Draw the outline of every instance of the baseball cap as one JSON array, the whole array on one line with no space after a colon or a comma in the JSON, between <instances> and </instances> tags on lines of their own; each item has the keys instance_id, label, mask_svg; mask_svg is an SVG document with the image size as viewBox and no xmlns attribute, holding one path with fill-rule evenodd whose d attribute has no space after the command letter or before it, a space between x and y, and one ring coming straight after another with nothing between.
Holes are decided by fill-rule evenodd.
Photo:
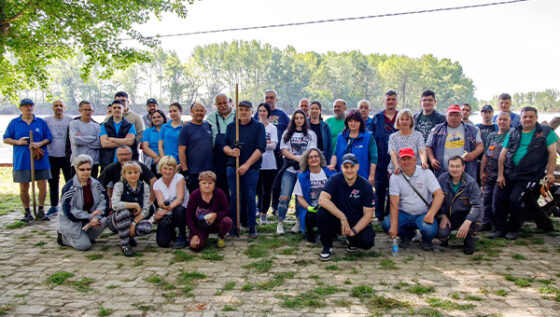
<instances>
[{"instance_id":1,"label":"baseball cap","mask_svg":"<svg viewBox=\"0 0 560 317\"><path fill-rule=\"evenodd\" d=\"M410 148L401 148L399 152L399 158L408 157L416 157L415 151Z\"/></svg>"},{"instance_id":2,"label":"baseball cap","mask_svg":"<svg viewBox=\"0 0 560 317\"><path fill-rule=\"evenodd\" d=\"M250 108L253 109L252 103L250 101L244 100L245 101L241 101L239 104L239 106L245 106Z\"/></svg>"},{"instance_id":3,"label":"baseball cap","mask_svg":"<svg viewBox=\"0 0 560 317\"><path fill-rule=\"evenodd\" d=\"M27 104L34 105L34 103L31 99L27 98L25 98L21 100L19 105L18 108L24 105L29 105Z\"/></svg>"},{"instance_id":4,"label":"baseball cap","mask_svg":"<svg viewBox=\"0 0 560 317\"><path fill-rule=\"evenodd\" d=\"M492 112L494 111L492 106L487 104L488 105L484 105L481 110L481 112L487 111Z\"/></svg>"},{"instance_id":5,"label":"baseball cap","mask_svg":"<svg viewBox=\"0 0 560 317\"><path fill-rule=\"evenodd\" d=\"M344 155L342 159L342 165L347 164L345 163L350 163L353 165L354 165L358 164L357 157L352 153L348 153Z\"/></svg>"},{"instance_id":6,"label":"baseball cap","mask_svg":"<svg viewBox=\"0 0 560 317\"><path fill-rule=\"evenodd\" d=\"M158 104L157 100L154 98L149 98L146 103L147 106L149 104L152 103Z\"/></svg>"},{"instance_id":7,"label":"baseball cap","mask_svg":"<svg viewBox=\"0 0 560 317\"><path fill-rule=\"evenodd\" d=\"M461 113L461 109L459 105L455 104L450 105L447 109L447 113L452 113L456 112Z\"/></svg>"}]
</instances>

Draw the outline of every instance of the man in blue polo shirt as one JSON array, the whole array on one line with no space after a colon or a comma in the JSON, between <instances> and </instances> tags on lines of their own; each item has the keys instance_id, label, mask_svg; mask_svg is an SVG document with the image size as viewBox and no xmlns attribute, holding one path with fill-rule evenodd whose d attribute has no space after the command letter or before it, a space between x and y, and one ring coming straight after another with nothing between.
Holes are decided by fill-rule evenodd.
<instances>
[{"instance_id":1,"label":"man in blue polo shirt","mask_svg":"<svg viewBox=\"0 0 560 317\"><path fill-rule=\"evenodd\" d=\"M13 181L20 184L20 197L25 211L25 215L22 221L29 222L33 220L30 209L29 184L31 181L31 165L30 150L34 151L34 161L35 178L39 191L39 209L37 214L37 218L43 220L48 220L44 211L44 204L46 197L46 189L47 179L51 178L50 167L46 145L52 140L52 135L45 121L33 115L34 103L31 99L26 98L20 101L19 109L23 113L17 118L11 120L6 130L3 138L5 143L14 146L13 151ZM33 131L33 140L29 140L30 135L30 131Z\"/></svg>"}]
</instances>

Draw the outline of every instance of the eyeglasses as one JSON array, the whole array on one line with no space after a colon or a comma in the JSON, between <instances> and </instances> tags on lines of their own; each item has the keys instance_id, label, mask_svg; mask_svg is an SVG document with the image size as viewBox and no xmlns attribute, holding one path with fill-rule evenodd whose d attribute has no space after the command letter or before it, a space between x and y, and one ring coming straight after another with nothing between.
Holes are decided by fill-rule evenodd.
<instances>
[{"instance_id":1,"label":"eyeglasses","mask_svg":"<svg viewBox=\"0 0 560 317\"><path fill-rule=\"evenodd\" d=\"M129 156L133 154L131 153L119 153L121 154L117 154L117 156Z\"/></svg>"},{"instance_id":2,"label":"eyeglasses","mask_svg":"<svg viewBox=\"0 0 560 317\"><path fill-rule=\"evenodd\" d=\"M318 155L311 155L307 158L310 159L318 159L321 157Z\"/></svg>"},{"instance_id":3,"label":"eyeglasses","mask_svg":"<svg viewBox=\"0 0 560 317\"><path fill-rule=\"evenodd\" d=\"M93 169L91 168L79 168L77 169L81 172L91 171Z\"/></svg>"},{"instance_id":4,"label":"eyeglasses","mask_svg":"<svg viewBox=\"0 0 560 317\"><path fill-rule=\"evenodd\" d=\"M88 112L92 112L95 110L91 109L81 109L81 111Z\"/></svg>"}]
</instances>

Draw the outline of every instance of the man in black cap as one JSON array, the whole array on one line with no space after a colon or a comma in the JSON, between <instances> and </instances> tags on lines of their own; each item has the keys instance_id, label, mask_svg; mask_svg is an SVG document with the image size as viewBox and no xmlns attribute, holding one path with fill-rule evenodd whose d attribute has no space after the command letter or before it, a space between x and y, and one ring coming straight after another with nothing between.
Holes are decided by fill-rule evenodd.
<instances>
[{"instance_id":1,"label":"man in black cap","mask_svg":"<svg viewBox=\"0 0 560 317\"><path fill-rule=\"evenodd\" d=\"M147 100L146 107L147 113L144 115L142 117L143 122L146 129L152 127L152 121L151 116L155 111L159 109L158 101L154 98L150 98Z\"/></svg>"},{"instance_id":2,"label":"man in black cap","mask_svg":"<svg viewBox=\"0 0 560 317\"><path fill-rule=\"evenodd\" d=\"M266 150L266 135L264 125L251 117L252 113L252 104L248 101L243 101L238 104L239 122L239 138L237 142L236 137L236 125L234 121L227 126L226 135L226 144L223 149L224 153L228 156L227 167L226 171L230 190L231 190L230 207L233 222L235 223L237 218L236 209L236 174L239 174L240 180L240 190L241 208L240 213L246 213L247 217L247 223L250 238L257 238L258 234L256 228L256 203L255 199L258 176L261 165L261 156ZM239 228L235 226L228 236L236 236ZM239 157L239 167L236 171L236 157Z\"/></svg>"},{"instance_id":3,"label":"man in black cap","mask_svg":"<svg viewBox=\"0 0 560 317\"><path fill-rule=\"evenodd\" d=\"M481 133L481 137L483 142L486 147L487 141L488 135L494 132L498 132L498 125L492 122L492 118L494 113L493 107L488 104L483 106L480 112L482 118L482 122L476 125L479 129Z\"/></svg>"},{"instance_id":4,"label":"man in black cap","mask_svg":"<svg viewBox=\"0 0 560 317\"><path fill-rule=\"evenodd\" d=\"M341 172L334 175L329 179L319 197L319 203L320 209L317 216L318 229L323 247L320 257L321 261L330 261L332 253L332 241L334 236L339 233L347 237L347 252L354 252L359 248L367 250L374 246L375 233L371 225L376 198L371 185L366 179L358 175L359 166L357 158L353 153L344 154L342 159Z\"/></svg>"}]
</instances>

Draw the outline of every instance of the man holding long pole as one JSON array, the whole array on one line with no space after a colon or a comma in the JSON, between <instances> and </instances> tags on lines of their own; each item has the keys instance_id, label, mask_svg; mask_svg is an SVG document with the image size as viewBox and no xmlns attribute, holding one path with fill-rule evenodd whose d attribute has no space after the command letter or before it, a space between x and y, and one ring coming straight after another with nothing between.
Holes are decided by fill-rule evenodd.
<instances>
[{"instance_id":1,"label":"man holding long pole","mask_svg":"<svg viewBox=\"0 0 560 317\"><path fill-rule=\"evenodd\" d=\"M228 156L227 169L228 184L231 191L230 206L233 222L237 223L237 197L239 197L241 207L239 212L246 213L248 221L249 237L255 239L258 235L256 228L256 204L255 200L258 174L261 164L261 157L266 149L266 137L264 125L258 121L251 118L252 112L252 104L248 101L243 101L239 103L237 111L238 115L238 129L235 122L228 125L226 132L226 145L223 152ZM239 235L239 227L237 226L232 229L229 235L230 237ZM239 167L236 169L236 158L239 158ZM236 183L237 174L239 177L239 187ZM236 130L238 130L238 139L236 141ZM237 191L239 188L239 196Z\"/></svg>"},{"instance_id":2,"label":"man holding long pole","mask_svg":"<svg viewBox=\"0 0 560 317\"><path fill-rule=\"evenodd\" d=\"M20 197L25 211L25 215L22 221L29 222L35 218L31 215L29 191L30 182L37 181L37 185L39 190L39 209L36 218L43 220L48 220L44 211L44 204L46 196L47 179L51 178L50 167L46 145L52 140L52 135L45 121L33 115L34 103L31 99L26 98L20 101L19 108L22 114L10 122L3 137L4 143L14 146L13 153L13 181L20 184ZM34 179L32 179L32 167L34 164ZM32 133L33 139L30 139L30 130Z\"/></svg>"}]
</instances>

